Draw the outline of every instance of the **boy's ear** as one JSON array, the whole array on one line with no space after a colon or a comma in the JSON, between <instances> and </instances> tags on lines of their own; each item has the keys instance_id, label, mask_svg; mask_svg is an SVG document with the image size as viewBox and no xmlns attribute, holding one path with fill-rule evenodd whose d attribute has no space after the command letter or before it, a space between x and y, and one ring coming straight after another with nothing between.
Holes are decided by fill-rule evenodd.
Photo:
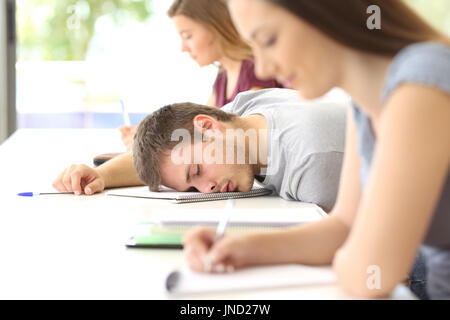
<instances>
[{"instance_id":1,"label":"boy's ear","mask_svg":"<svg viewBox=\"0 0 450 320\"><path fill-rule=\"evenodd\" d=\"M201 114L194 117L193 122L194 128L195 128L203 133L206 131L212 130L216 131L217 130L221 131L222 127L219 121L213 117L206 115Z\"/></svg>"}]
</instances>

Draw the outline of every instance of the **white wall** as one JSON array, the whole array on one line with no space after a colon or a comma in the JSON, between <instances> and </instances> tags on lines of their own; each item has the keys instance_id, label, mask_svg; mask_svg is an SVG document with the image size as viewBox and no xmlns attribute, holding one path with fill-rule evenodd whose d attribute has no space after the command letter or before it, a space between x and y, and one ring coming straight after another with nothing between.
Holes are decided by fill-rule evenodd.
<instances>
[{"instance_id":1,"label":"white wall","mask_svg":"<svg viewBox=\"0 0 450 320\"><path fill-rule=\"evenodd\" d=\"M6 57L7 50L6 27L6 0L0 0L0 143L2 143L7 136L7 118L8 120L7 111L7 55Z\"/></svg>"},{"instance_id":2,"label":"white wall","mask_svg":"<svg viewBox=\"0 0 450 320\"><path fill-rule=\"evenodd\" d=\"M15 99L15 45L14 41L8 41L8 20L13 23L15 14L15 0L0 0L0 143L3 141L16 130L17 118L16 120ZM8 13L7 4L8 2L12 10ZM8 19L12 17L13 20Z\"/></svg>"}]
</instances>

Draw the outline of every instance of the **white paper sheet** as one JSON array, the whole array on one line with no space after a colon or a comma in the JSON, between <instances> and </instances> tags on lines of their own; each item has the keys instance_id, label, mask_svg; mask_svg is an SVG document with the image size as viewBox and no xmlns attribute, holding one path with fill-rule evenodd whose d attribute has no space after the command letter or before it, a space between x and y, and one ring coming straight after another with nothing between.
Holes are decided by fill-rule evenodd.
<instances>
[{"instance_id":1,"label":"white paper sheet","mask_svg":"<svg viewBox=\"0 0 450 320\"><path fill-rule=\"evenodd\" d=\"M324 218L323 213L319 207L311 205L311 207L297 208L245 209L233 209L229 218L228 225L251 226L290 226L304 223L308 223L320 220ZM224 210L196 209L173 210L163 209L156 209L152 211L152 221L163 226L176 225L216 225L226 213Z\"/></svg>"},{"instance_id":2,"label":"white paper sheet","mask_svg":"<svg viewBox=\"0 0 450 320\"><path fill-rule=\"evenodd\" d=\"M331 268L329 267L314 267L290 264L288 265L260 266L256 267L246 268L229 273L196 273L187 268L170 272L166 278L166 290L170 293L178 294L193 293L197 293L251 289L279 288L288 287L320 285L335 284L336 280Z\"/></svg>"}]
</instances>

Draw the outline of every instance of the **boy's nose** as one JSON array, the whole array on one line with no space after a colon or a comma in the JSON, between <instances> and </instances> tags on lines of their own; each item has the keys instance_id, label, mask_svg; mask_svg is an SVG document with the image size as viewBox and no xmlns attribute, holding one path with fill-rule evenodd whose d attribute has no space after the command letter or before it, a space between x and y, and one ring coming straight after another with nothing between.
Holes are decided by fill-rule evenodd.
<instances>
[{"instance_id":1,"label":"boy's nose","mask_svg":"<svg viewBox=\"0 0 450 320\"><path fill-rule=\"evenodd\" d=\"M203 193L212 193L216 191L217 183L213 182L210 181L210 182L205 183L201 185L198 187L196 188L199 190Z\"/></svg>"}]
</instances>

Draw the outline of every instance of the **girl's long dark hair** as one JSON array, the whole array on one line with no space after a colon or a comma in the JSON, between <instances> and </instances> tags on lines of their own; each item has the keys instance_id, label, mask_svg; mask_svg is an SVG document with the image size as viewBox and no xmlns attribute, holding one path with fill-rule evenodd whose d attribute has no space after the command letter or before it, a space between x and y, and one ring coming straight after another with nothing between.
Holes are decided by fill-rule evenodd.
<instances>
[{"instance_id":1,"label":"girl's long dark hair","mask_svg":"<svg viewBox=\"0 0 450 320\"><path fill-rule=\"evenodd\" d=\"M442 42L450 46L450 39L432 27L402 0L283 0L266 0L287 10L318 29L339 43L358 50L384 55L393 56L406 46L417 42L432 41ZM380 9L381 17L381 29L370 30L367 26L367 19L372 15L366 11L370 5L376 5Z\"/></svg>"}]
</instances>

